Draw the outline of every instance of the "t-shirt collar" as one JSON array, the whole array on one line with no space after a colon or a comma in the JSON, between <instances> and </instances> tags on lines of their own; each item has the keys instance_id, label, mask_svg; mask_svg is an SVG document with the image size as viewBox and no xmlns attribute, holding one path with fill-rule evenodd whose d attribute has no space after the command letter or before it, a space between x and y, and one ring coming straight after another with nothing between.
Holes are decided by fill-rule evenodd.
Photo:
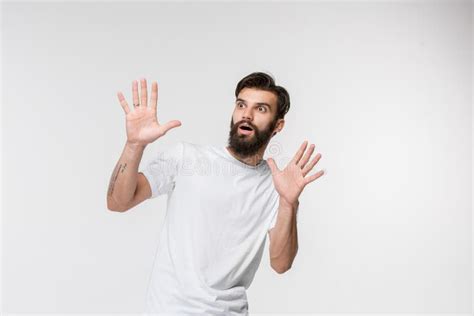
<instances>
[{"instance_id":1,"label":"t-shirt collar","mask_svg":"<svg viewBox=\"0 0 474 316\"><path fill-rule=\"evenodd\" d=\"M241 161L232 155L227 148L227 145L223 146L223 148L226 155L227 156L236 163L242 166L247 168L256 169L261 167L264 166L264 159L263 159L256 165L255 166L247 164Z\"/></svg>"}]
</instances>

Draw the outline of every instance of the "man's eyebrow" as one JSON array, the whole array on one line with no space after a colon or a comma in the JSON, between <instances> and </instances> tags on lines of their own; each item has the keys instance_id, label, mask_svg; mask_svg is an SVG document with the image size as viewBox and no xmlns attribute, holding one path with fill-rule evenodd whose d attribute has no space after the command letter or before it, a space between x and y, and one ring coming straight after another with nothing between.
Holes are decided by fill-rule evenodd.
<instances>
[{"instance_id":1,"label":"man's eyebrow","mask_svg":"<svg viewBox=\"0 0 474 316\"><path fill-rule=\"evenodd\" d=\"M262 105L267 106L270 110L271 108L272 107L268 104L264 102L257 102L256 104L258 105ZM238 98L237 97L236 102L241 101L245 103L246 103L246 101L242 99Z\"/></svg>"}]
</instances>

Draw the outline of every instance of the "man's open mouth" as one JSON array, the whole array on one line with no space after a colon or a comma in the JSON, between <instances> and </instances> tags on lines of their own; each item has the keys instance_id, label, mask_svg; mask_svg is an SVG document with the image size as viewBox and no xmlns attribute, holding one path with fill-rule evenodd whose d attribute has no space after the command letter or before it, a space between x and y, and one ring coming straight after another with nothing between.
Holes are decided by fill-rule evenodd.
<instances>
[{"instance_id":1,"label":"man's open mouth","mask_svg":"<svg viewBox=\"0 0 474 316\"><path fill-rule=\"evenodd\" d=\"M252 133L253 133L253 128L249 127L251 126L244 125L240 125L239 128L240 132L244 134L248 135Z\"/></svg>"}]
</instances>

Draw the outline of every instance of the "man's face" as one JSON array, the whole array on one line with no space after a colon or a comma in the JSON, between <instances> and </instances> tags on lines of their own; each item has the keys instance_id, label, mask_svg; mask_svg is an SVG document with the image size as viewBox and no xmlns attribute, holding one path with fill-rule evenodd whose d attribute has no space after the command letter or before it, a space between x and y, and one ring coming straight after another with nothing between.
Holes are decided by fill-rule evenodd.
<instances>
[{"instance_id":1,"label":"man's face","mask_svg":"<svg viewBox=\"0 0 474 316\"><path fill-rule=\"evenodd\" d=\"M260 90L253 88L243 88L240 92L236 100L235 107L231 120L229 136L228 142L230 147L238 154L243 157L247 157L255 154L264 146L266 146L271 138L277 123L276 117L277 107L277 96L273 93L268 91ZM245 124L252 130L246 130Z\"/></svg>"}]
</instances>

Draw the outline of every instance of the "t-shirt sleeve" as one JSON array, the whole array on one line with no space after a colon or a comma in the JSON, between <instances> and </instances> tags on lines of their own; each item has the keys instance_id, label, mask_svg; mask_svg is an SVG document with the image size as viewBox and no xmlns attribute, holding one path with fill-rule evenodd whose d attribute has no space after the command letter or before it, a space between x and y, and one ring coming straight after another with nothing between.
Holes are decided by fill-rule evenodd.
<instances>
[{"instance_id":1,"label":"t-shirt sleeve","mask_svg":"<svg viewBox=\"0 0 474 316\"><path fill-rule=\"evenodd\" d=\"M168 148L157 153L154 158L146 163L144 168L140 171L147 179L150 185L152 193L151 198L155 198L161 195L170 193L174 187L176 178L181 168L184 154L184 142L179 142L172 145Z\"/></svg>"}]
</instances>

